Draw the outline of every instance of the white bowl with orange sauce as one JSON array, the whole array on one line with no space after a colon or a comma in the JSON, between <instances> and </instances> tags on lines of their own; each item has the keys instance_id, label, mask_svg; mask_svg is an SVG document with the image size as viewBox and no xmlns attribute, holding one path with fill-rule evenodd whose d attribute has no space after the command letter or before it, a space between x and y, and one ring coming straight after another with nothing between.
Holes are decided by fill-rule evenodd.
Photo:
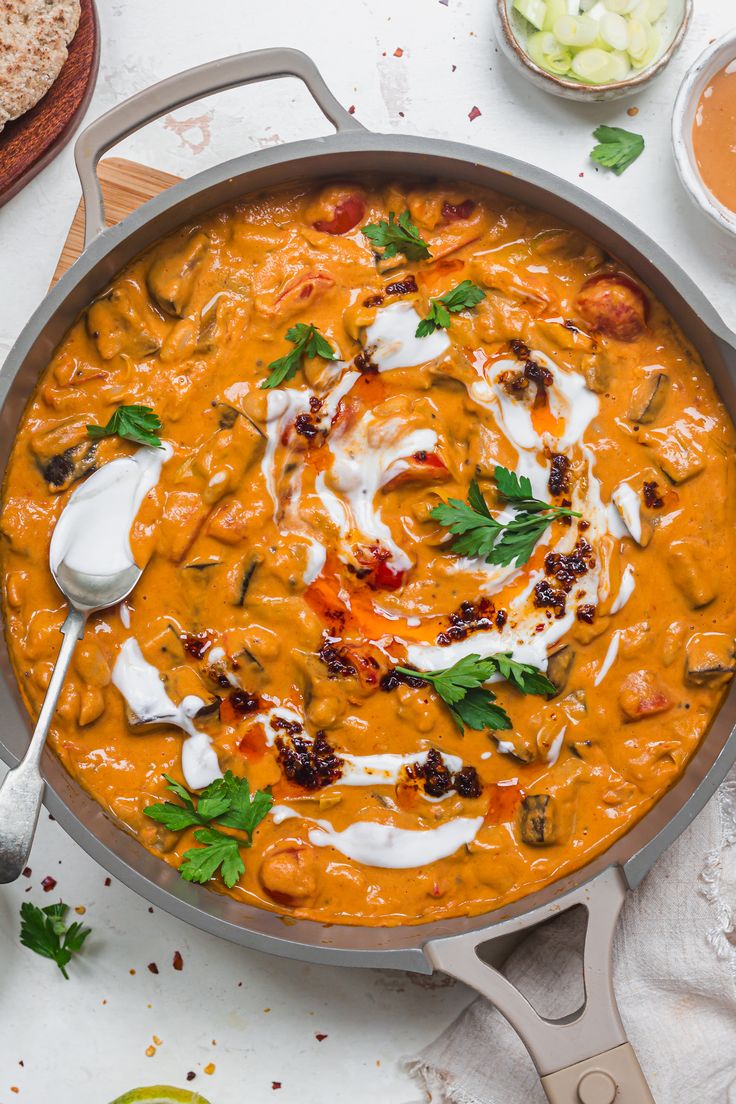
<instances>
[{"instance_id":1,"label":"white bowl with orange sauce","mask_svg":"<svg viewBox=\"0 0 736 1104\"><path fill-rule=\"evenodd\" d=\"M736 32L731 32L709 46L687 73L678 93L673 114L673 144L676 163L682 183L695 203L722 228L736 235Z\"/></svg>"}]
</instances>

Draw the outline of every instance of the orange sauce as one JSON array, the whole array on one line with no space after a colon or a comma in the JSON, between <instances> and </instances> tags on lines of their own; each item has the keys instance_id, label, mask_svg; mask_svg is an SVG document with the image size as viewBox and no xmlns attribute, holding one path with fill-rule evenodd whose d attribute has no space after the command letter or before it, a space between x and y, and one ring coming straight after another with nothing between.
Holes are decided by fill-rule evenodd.
<instances>
[{"instance_id":1,"label":"orange sauce","mask_svg":"<svg viewBox=\"0 0 736 1104\"><path fill-rule=\"evenodd\" d=\"M696 160L701 177L706 186L723 205L736 213L736 58L716 74L702 94L697 109L693 126L693 145Z\"/></svg>"}]
</instances>

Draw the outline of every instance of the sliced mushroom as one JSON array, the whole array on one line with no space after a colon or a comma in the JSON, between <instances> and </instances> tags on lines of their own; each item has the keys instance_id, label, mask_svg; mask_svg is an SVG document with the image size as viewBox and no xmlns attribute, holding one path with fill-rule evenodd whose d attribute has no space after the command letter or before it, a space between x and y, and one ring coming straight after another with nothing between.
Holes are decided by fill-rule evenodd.
<instances>
[{"instance_id":1,"label":"sliced mushroom","mask_svg":"<svg viewBox=\"0 0 736 1104\"><path fill-rule=\"evenodd\" d=\"M502 754L510 755L521 762L526 763L534 762L539 757L539 750L535 739L532 735L525 736L515 731L502 738L497 738L497 750Z\"/></svg>"},{"instance_id":2,"label":"sliced mushroom","mask_svg":"<svg viewBox=\"0 0 736 1104\"><path fill-rule=\"evenodd\" d=\"M674 583L692 608L701 608L713 600L718 592L720 580L708 548L705 542L696 538L691 538L684 540L676 541L671 544L667 557L667 563Z\"/></svg>"},{"instance_id":3,"label":"sliced mushroom","mask_svg":"<svg viewBox=\"0 0 736 1104\"><path fill-rule=\"evenodd\" d=\"M237 573L237 582L236 591L233 604L241 607L245 604L249 589L256 571L261 561L260 555L250 555L238 566Z\"/></svg>"},{"instance_id":4,"label":"sliced mushroom","mask_svg":"<svg viewBox=\"0 0 736 1104\"><path fill-rule=\"evenodd\" d=\"M165 246L160 249L147 274L146 280L149 291L156 304L167 314L182 318L194 289L195 273L196 268L208 250L210 240L200 231L183 243L177 245L172 249L170 245Z\"/></svg>"},{"instance_id":5,"label":"sliced mushroom","mask_svg":"<svg viewBox=\"0 0 736 1104\"><path fill-rule=\"evenodd\" d=\"M520 813L520 831L523 842L531 846L547 846L556 842L558 832L556 803L555 798L548 794L532 794L524 797L521 804Z\"/></svg>"},{"instance_id":6,"label":"sliced mushroom","mask_svg":"<svg viewBox=\"0 0 736 1104\"><path fill-rule=\"evenodd\" d=\"M646 379L635 388L631 395L629 406L628 417L630 421L642 424L648 424L654 421L662 409L666 398L669 382L669 376L664 372L655 372L648 375Z\"/></svg>"},{"instance_id":7,"label":"sliced mushroom","mask_svg":"<svg viewBox=\"0 0 736 1104\"><path fill-rule=\"evenodd\" d=\"M158 333L153 319L145 316L144 310L135 304L138 288L120 285L91 305L87 313L86 326L88 332L95 342L100 356L106 361L123 354L137 360L150 356L161 348L164 336Z\"/></svg>"},{"instance_id":8,"label":"sliced mushroom","mask_svg":"<svg viewBox=\"0 0 736 1104\"><path fill-rule=\"evenodd\" d=\"M703 470L707 460L702 431L698 425L687 419L680 419L663 429L650 431L642 438L642 442L648 446L660 467L673 483L679 484L693 478Z\"/></svg>"},{"instance_id":9,"label":"sliced mushroom","mask_svg":"<svg viewBox=\"0 0 736 1104\"><path fill-rule=\"evenodd\" d=\"M563 646L548 658L547 677L554 686L557 694L561 693L566 687L576 656L575 650L569 646Z\"/></svg>"},{"instance_id":10,"label":"sliced mushroom","mask_svg":"<svg viewBox=\"0 0 736 1104\"><path fill-rule=\"evenodd\" d=\"M695 634L688 641L686 647L686 681L693 685L721 685L731 678L736 670L736 643L731 635L713 632Z\"/></svg>"},{"instance_id":11,"label":"sliced mushroom","mask_svg":"<svg viewBox=\"0 0 736 1104\"><path fill-rule=\"evenodd\" d=\"M96 466L97 442L87 442L83 441L61 452L43 460L37 459L38 467L52 492L61 492L65 490L75 482L94 471Z\"/></svg>"}]
</instances>

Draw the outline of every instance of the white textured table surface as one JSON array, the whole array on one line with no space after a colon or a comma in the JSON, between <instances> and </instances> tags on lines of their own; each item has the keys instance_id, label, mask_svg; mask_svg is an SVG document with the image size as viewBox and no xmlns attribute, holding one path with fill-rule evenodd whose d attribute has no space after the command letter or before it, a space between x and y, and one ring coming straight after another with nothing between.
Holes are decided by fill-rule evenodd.
<instances>
[{"instance_id":1,"label":"white textured table surface","mask_svg":"<svg viewBox=\"0 0 736 1104\"><path fill-rule=\"evenodd\" d=\"M377 971L352 971L299 965L229 946L170 919L118 884L105 885L105 873L43 815L28 878L0 892L0 1103L103 1104L134 1084L190 1084L218 1104L239 1101L319 1104L330 1099L405 1104L419 1096L397 1061L438 1033L471 997L463 986ZM736 246L695 211L677 183L669 145L669 121L676 88L687 66L708 43L736 23L731 2L695 0L695 20L681 53L654 86L624 104L578 106L546 97L510 72L494 45L486 0L330 0L307 6L302 0L216 0L207 5L186 0L99 0L103 61L89 119L154 81L203 61L241 50L288 44L311 53L338 99L372 129L447 137L501 150L539 164L593 192L643 227L694 276L732 327L736 328ZM248 150L327 131L325 124L296 81L281 81L196 103L149 127L115 151L184 177ZM69 148L0 213L0 361L45 291L80 195ZM95 932L67 983L50 963L19 947L18 906L24 898L45 905L60 895L73 906L82 905ZM592 129L602 121L641 130L648 142L644 157L621 178L597 170L587 159ZM59 884L47 895L40 884L48 874ZM183 956L183 970L171 967L175 950ZM634 120L625 114L632 104L640 109ZM474 106L482 113L471 123L468 116Z\"/></svg>"}]
</instances>

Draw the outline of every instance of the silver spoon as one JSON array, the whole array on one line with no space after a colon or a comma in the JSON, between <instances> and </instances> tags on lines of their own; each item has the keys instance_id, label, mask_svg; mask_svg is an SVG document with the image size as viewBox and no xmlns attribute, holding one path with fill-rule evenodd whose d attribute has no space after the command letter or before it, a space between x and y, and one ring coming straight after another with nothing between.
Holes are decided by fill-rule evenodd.
<instances>
[{"instance_id":1,"label":"silver spoon","mask_svg":"<svg viewBox=\"0 0 736 1104\"><path fill-rule=\"evenodd\" d=\"M113 575L100 576L83 573L69 567L63 559L51 571L57 585L69 602L69 612L61 629L63 640L49 686L26 754L18 765L10 770L0 788L0 884L8 883L17 879L27 864L36 827L45 787L45 782L40 771L40 762L48 731L75 647L83 635L88 617L92 613L116 604L126 598L140 578L142 570L134 564Z\"/></svg>"}]
</instances>

